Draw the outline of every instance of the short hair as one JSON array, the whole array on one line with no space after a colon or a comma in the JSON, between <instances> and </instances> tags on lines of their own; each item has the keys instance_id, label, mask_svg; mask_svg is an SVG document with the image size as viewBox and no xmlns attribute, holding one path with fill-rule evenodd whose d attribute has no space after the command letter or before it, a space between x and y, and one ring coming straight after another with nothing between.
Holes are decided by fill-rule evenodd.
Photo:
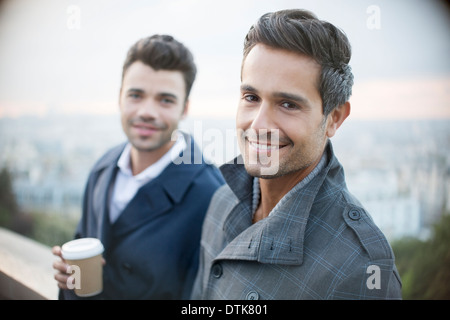
<instances>
[{"instance_id":1,"label":"short hair","mask_svg":"<svg viewBox=\"0 0 450 320\"><path fill-rule=\"evenodd\" d=\"M244 61L251 49L259 43L275 48L288 50L308 56L315 60L321 67L321 72L317 86L322 100L324 116L327 116L332 110L348 101L352 93L353 75L349 63L351 56L351 47L345 33L330 23L319 19L309 11L297 9L292 9L264 14L250 29L244 40Z\"/></svg>"},{"instance_id":2,"label":"short hair","mask_svg":"<svg viewBox=\"0 0 450 320\"><path fill-rule=\"evenodd\" d=\"M145 64L156 70L161 70L178 71L182 72L185 84L186 92L186 100L189 95L196 76L197 70L193 56L189 49L170 35L160 35L156 34L139 40L128 51L126 59L123 65L122 76L122 82L126 71L130 65L137 61L140 61Z\"/></svg>"}]
</instances>

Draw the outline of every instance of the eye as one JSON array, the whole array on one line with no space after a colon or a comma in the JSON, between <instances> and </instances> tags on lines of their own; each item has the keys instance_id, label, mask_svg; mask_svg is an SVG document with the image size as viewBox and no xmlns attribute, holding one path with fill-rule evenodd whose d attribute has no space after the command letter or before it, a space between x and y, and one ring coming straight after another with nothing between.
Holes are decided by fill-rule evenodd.
<instances>
[{"instance_id":1,"label":"eye","mask_svg":"<svg viewBox=\"0 0 450 320\"><path fill-rule=\"evenodd\" d=\"M176 103L176 100L172 98L164 97L160 99L160 103L163 105L168 106L172 105Z\"/></svg>"},{"instance_id":2,"label":"eye","mask_svg":"<svg viewBox=\"0 0 450 320\"><path fill-rule=\"evenodd\" d=\"M252 94L245 94L243 97L246 101L251 102L258 102L259 100L257 96Z\"/></svg>"},{"instance_id":3,"label":"eye","mask_svg":"<svg viewBox=\"0 0 450 320\"><path fill-rule=\"evenodd\" d=\"M141 96L140 94L131 92L131 93L128 94L128 97L134 100L136 100L140 98Z\"/></svg>"},{"instance_id":4,"label":"eye","mask_svg":"<svg viewBox=\"0 0 450 320\"><path fill-rule=\"evenodd\" d=\"M284 101L286 102L281 103L281 107L285 108L283 109L292 110L297 110L301 108L296 104L290 102Z\"/></svg>"}]
</instances>

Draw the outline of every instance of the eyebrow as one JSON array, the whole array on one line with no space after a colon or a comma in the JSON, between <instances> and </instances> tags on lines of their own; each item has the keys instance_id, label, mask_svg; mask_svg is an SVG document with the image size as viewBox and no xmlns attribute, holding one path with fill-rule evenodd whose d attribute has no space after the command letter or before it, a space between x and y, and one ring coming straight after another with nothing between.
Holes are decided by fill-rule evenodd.
<instances>
[{"instance_id":1,"label":"eyebrow","mask_svg":"<svg viewBox=\"0 0 450 320\"><path fill-rule=\"evenodd\" d=\"M135 88L129 88L128 90L127 88L127 93L133 92L136 93L145 93L145 91L141 89Z\"/></svg>"},{"instance_id":2,"label":"eyebrow","mask_svg":"<svg viewBox=\"0 0 450 320\"><path fill-rule=\"evenodd\" d=\"M257 90L251 86L246 84L242 84L240 87L240 90L243 91L248 91L255 92L256 94Z\"/></svg>"},{"instance_id":3,"label":"eyebrow","mask_svg":"<svg viewBox=\"0 0 450 320\"><path fill-rule=\"evenodd\" d=\"M178 96L172 93L168 92L159 92L157 95L161 97L167 97L172 98L178 100ZM126 91L129 93L132 92L136 93L145 94L145 90L138 88L130 88Z\"/></svg>"},{"instance_id":4,"label":"eyebrow","mask_svg":"<svg viewBox=\"0 0 450 320\"><path fill-rule=\"evenodd\" d=\"M275 98L280 98L290 100L298 103L306 107L310 107L310 104L308 100L304 97L300 95L284 92L275 92L271 95ZM255 93L256 95L258 92L258 90L251 86L247 84L242 84L240 88L242 92L246 91Z\"/></svg>"}]
</instances>

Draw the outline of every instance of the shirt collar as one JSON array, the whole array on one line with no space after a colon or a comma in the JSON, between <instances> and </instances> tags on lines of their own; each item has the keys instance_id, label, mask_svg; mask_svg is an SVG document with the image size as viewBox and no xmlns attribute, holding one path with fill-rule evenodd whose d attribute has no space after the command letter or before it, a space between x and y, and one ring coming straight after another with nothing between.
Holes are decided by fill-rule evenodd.
<instances>
[{"instance_id":1,"label":"shirt collar","mask_svg":"<svg viewBox=\"0 0 450 320\"><path fill-rule=\"evenodd\" d=\"M177 139L175 143L168 152L161 157L158 161L148 167L143 171L133 177L136 180L140 182L146 182L158 176L182 151L186 149L187 145L183 134L179 133ZM131 143L127 143L122 153L117 162L117 165L120 171L125 175L129 176L133 176L131 168Z\"/></svg>"}]
</instances>

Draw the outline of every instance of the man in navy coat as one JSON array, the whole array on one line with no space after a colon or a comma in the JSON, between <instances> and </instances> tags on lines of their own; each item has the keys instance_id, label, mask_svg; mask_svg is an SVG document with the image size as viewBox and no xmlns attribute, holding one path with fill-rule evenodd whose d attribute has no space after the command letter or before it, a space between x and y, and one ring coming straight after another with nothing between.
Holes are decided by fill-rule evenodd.
<instances>
[{"instance_id":1,"label":"man in navy coat","mask_svg":"<svg viewBox=\"0 0 450 320\"><path fill-rule=\"evenodd\" d=\"M104 253L103 292L91 298L99 299L188 299L198 266L200 236L203 220L212 195L224 181L217 168L204 162L200 150L190 135L177 131L179 122L187 113L189 104L188 97L197 72L191 52L182 44L169 35L155 35L140 40L130 48L123 67L122 82L119 102L122 126L129 141L108 151L94 166L89 176L84 196L82 217L76 231L75 238L92 237L100 239L105 249ZM70 280L68 267L61 255L61 247L55 246L51 251L61 258L52 265L58 272L54 275L60 289L60 299L80 299L68 286Z\"/></svg>"}]
</instances>

